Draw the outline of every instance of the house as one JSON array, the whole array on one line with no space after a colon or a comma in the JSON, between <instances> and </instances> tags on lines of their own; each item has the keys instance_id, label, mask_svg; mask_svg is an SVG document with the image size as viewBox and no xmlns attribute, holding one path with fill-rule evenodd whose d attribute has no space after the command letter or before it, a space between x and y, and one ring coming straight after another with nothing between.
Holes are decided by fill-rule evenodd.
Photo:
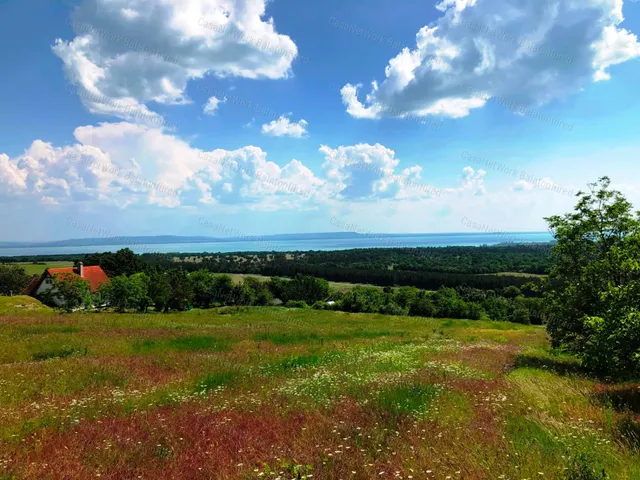
<instances>
[{"instance_id":1,"label":"house","mask_svg":"<svg viewBox=\"0 0 640 480\"><path fill-rule=\"evenodd\" d=\"M76 275L90 282L91 293L97 291L101 284L111 281L100 266L84 266L81 261L76 267L48 269L39 277L34 277L27 288L25 289L24 294L34 297L38 297L44 292L53 288L54 284L53 279L55 275ZM55 305L59 307L65 303L60 299L54 296L52 299Z\"/></svg>"}]
</instances>

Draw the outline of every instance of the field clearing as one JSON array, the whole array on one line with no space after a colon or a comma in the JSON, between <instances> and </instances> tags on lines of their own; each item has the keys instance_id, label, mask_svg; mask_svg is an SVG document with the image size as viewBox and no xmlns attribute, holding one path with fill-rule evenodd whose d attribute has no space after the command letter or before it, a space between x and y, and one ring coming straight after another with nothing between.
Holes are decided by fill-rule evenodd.
<instances>
[{"instance_id":1,"label":"field clearing","mask_svg":"<svg viewBox=\"0 0 640 480\"><path fill-rule=\"evenodd\" d=\"M171 314L130 314L25 312L0 315L0 479L210 479L309 478L326 480L387 478L416 479L562 479L571 459L580 453L602 464L612 479L640 479L640 461L633 438L640 404L637 385L608 385L581 375L578 363L570 357L551 355L543 328L496 322L447 320L263 307L227 308Z\"/></svg>"},{"instance_id":2,"label":"field clearing","mask_svg":"<svg viewBox=\"0 0 640 480\"><path fill-rule=\"evenodd\" d=\"M330 287L339 290L348 290L352 289L357 286L368 287L373 287L381 290L384 288L379 286L367 284L361 284L341 282L333 282L329 281ZM271 277L261 275L253 274L229 274L232 278L235 284L240 284L244 278L249 277L255 278L265 282L269 281Z\"/></svg>"},{"instance_id":3,"label":"field clearing","mask_svg":"<svg viewBox=\"0 0 640 480\"><path fill-rule=\"evenodd\" d=\"M547 275L539 274L528 273L518 272L498 272L500 273L490 274L481 274L484 275L494 275L501 276L522 277L543 278L547 277Z\"/></svg>"},{"instance_id":4,"label":"field clearing","mask_svg":"<svg viewBox=\"0 0 640 480\"><path fill-rule=\"evenodd\" d=\"M57 261L52 261L39 264L35 264L27 262L14 263L10 265L17 265L21 267L25 270L27 274L31 276L36 275L41 275L46 269L51 268L65 268L74 266L73 262Z\"/></svg>"}]
</instances>

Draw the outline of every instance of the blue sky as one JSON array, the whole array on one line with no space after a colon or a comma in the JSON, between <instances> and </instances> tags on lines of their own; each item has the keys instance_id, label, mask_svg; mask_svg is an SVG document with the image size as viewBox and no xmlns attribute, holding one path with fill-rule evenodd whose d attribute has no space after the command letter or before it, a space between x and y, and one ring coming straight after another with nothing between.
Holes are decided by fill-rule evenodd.
<instances>
[{"instance_id":1,"label":"blue sky","mask_svg":"<svg viewBox=\"0 0 640 480\"><path fill-rule=\"evenodd\" d=\"M80 224L115 235L216 235L197 220L203 217L246 235L335 231L331 217L372 232L473 232L467 218L497 231L545 230L544 216L568 211L576 201L571 194L605 174L640 207L637 124L640 108L637 81L640 76L640 3L618 0L590 0L576 4L568 0L446 0L436 5L417 1L317 2L246 0L78 0L72 1L0 0L0 197L0 241L76 238L89 235L74 226Z\"/></svg>"}]
</instances>

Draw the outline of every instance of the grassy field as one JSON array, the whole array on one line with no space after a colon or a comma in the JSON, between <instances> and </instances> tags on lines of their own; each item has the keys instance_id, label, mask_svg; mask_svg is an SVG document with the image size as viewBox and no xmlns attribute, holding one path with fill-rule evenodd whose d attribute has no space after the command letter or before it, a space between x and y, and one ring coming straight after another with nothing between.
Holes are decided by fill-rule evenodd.
<instances>
[{"instance_id":1,"label":"grassy field","mask_svg":"<svg viewBox=\"0 0 640 480\"><path fill-rule=\"evenodd\" d=\"M542 278L546 277L546 275L536 274L531 273L511 272L499 272L501 273L489 274L480 274L483 275L488 275L486 276L495 275L502 276L521 277Z\"/></svg>"},{"instance_id":2,"label":"grassy field","mask_svg":"<svg viewBox=\"0 0 640 480\"><path fill-rule=\"evenodd\" d=\"M0 479L300 479L561 479L579 455L601 464L613 479L640 479L638 448L638 385L608 385L581 375L579 365L571 358L550 355L544 329L513 324L416 318L260 307L146 315L86 314L57 315L47 311L15 312L5 305L0 316Z\"/></svg>"},{"instance_id":3,"label":"grassy field","mask_svg":"<svg viewBox=\"0 0 640 480\"><path fill-rule=\"evenodd\" d=\"M382 291L383 287L373 285L365 284L358 284L342 282L329 282L330 287L339 290L348 290L352 289L357 286L375 287ZM271 277L254 274L229 274L232 278L235 284L241 283L245 277L250 277L258 279L265 282L269 281Z\"/></svg>"},{"instance_id":4,"label":"grassy field","mask_svg":"<svg viewBox=\"0 0 640 480\"><path fill-rule=\"evenodd\" d=\"M11 265L18 265L22 267L26 272L29 276L37 275L41 275L46 269L51 268L60 268L73 267L73 262L57 261L53 261L49 262L46 262L42 264L24 263L14 263Z\"/></svg>"}]
</instances>

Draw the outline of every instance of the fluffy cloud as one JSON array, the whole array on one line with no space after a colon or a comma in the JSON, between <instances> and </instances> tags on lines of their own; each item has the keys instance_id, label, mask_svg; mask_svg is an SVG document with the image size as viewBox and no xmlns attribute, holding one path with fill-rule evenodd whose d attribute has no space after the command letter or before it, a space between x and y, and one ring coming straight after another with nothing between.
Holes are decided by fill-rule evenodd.
<instances>
[{"instance_id":1,"label":"fluffy cloud","mask_svg":"<svg viewBox=\"0 0 640 480\"><path fill-rule=\"evenodd\" d=\"M214 116L218 109L220 103L223 103L227 100L225 99L220 100L214 96L211 96L206 103L203 108L203 113L207 115Z\"/></svg>"},{"instance_id":2,"label":"fluffy cloud","mask_svg":"<svg viewBox=\"0 0 640 480\"><path fill-rule=\"evenodd\" d=\"M308 123L303 119L297 122L291 122L288 117L283 115L267 124L262 124L262 133L266 135L275 136L288 136L296 138L300 138L307 134L307 129Z\"/></svg>"},{"instance_id":3,"label":"fluffy cloud","mask_svg":"<svg viewBox=\"0 0 640 480\"><path fill-rule=\"evenodd\" d=\"M33 205L36 216L42 209L60 214L80 210L132 209L130 215L145 215L176 219L183 213L172 213L167 210L180 208L180 212L232 212L289 210L293 216L314 210L314 219L332 215L343 224L353 224L372 231L404 232L468 230L469 221L496 229L527 230L544 228L543 216L570 211L576 199L555 189L556 184L547 178L530 176L509 187L506 181L501 188L488 189L485 183L487 172L466 166L452 185L433 188L420 166L404 166L393 150L381 144L363 144L332 147L322 146L319 151L325 158L321 174L316 175L304 162L294 159L285 164L276 163L259 147L247 146L234 150L201 151L162 129L123 122L80 127L74 131L76 143L58 147L36 139L23 154L13 158L0 153L0 199L4 204ZM317 225L316 231L335 230L335 224ZM553 177L560 180L563 176L555 172ZM567 188L576 189L575 185L562 184ZM496 180L505 174L495 173ZM380 228L380 217L386 220ZM130 210L119 211L123 216Z\"/></svg>"},{"instance_id":4,"label":"fluffy cloud","mask_svg":"<svg viewBox=\"0 0 640 480\"><path fill-rule=\"evenodd\" d=\"M74 11L68 21L77 35L72 41L56 40L53 50L62 61L69 81L73 84L86 107L93 113L119 116L125 120L158 125L158 115L147 108L149 102L164 104L181 104L189 102L184 92L189 80L202 78L209 73L222 77L227 76L276 79L288 77L292 62L297 55L297 47L289 37L277 33L273 20L264 18L266 0L84 0Z\"/></svg>"},{"instance_id":5,"label":"fluffy cloud","mask_svg":"<svg viewBox=\"0 0 640 480\"><path fill-rule=\"evenodd\" d=\"M296 205L317 195L324 182L314 176L313 172L296 159L281 167L267 158L267 154L258 147L248 146L232 151L219 149L209 152L193 148L189 144L159 128L123 122L80 127L73 132L78 143L60 148L36 139L23 155L12 159L0 153L0 191L7 197L32 197L46 204L80 202L98 202L123 207L135 204L154 204L166 207L188 206L203 203L246 204L273 203L283 208Z\"/></svg>"},{"instance_id":6,"label":"fluffy cloud","mask_svg":"<svg viewBox=\"0 0 640 480\"><path fill-rule=\"evenodd\" d=\"M608 67L640 56L640 45L636 36L619 26L623 22L622 9L623 0L544 0L534 1L512 0L444 0L436 6L444 15L434 24L423 27L416 36L416 48L407 48L389 61L382 83L372 82L371 91L361 99L359 94L362 84L346 84L341 91L343 102L352 116L362 118L399 117L437 115L456 117L467 116L472 109L483 107L489 99L499 99L502 104L534 108L577 91L591 81L609 79Z\"/></svg>"},{"instance_id":7,"label":"fluffy cloud","mask_svg":"<svg viewBox=\"0 0 640 480\"><path fill-rule=\"evenodd\" d=\"M397 172L395 170L399 163L394 151L380 144L371 145L367 144L359 144L352 146L340 146L335 149L323 145L319 151L325 155L325 161L323 165L328 182L326 186L328 197L346 201L369 201L383 198L396 199L418 198L440 195L440 191L424 183L421 176L422 167L416 166Z\"/></svg>"}]
</instances>

